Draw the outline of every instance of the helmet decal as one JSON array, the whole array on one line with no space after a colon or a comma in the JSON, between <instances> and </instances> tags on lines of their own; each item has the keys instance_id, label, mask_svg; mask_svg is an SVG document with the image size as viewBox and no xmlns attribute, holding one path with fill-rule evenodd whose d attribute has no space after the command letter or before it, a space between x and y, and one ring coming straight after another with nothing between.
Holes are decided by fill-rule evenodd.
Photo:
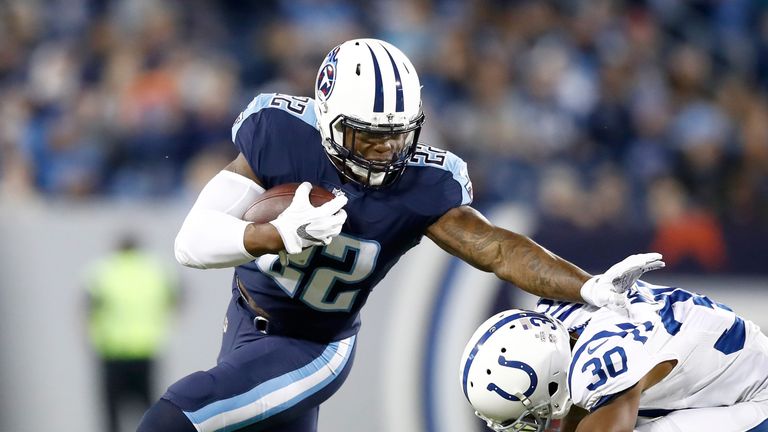
<instances>
[{"instance_id":1,"label":"helmet decal","mask_svg":"<svg viewBox=\"0 0 768 432\"><path fill-rule=\"evenodd\" d=\"M527 373L530 379L530 387L522 394L526 398L530 397L534 392L538 384L538 376L532 367L523 362L511 360L507 360L503 356L499 356L498 362L501 366L519 369ZM521 399L514 395L507 393L494 383L488 383L487 390L492 391L504 398L511 401L521 401Z\"/></svg>"},{"instance_id":2,"label":"helmet decal","mask_svg":"<svg viewBox=\"0 0 768 432\"><path fill-rule=\"evenodd\" d=\"M468 397L467 386L469 371L474 359L480 348L492 335L498 329L508 323L524 318L520 323L525 330L534 327L538 327L542 324L548 324L556 328L556 327L550 318L542 313L531 311L520 312L504 317L488 329L479 339L475 344L468 356L462 370L462 385L465 396ZM508 365L501 363L504 357L500 357L500 363L503 367ZM532 386L534 383L534 377L532 377ZM526 397L530 395L526 391Z\"/></svg>"},{"instance_id":3,"label":"helmet decal","mask_svg":"<svg viewBox=\"0 0 768 432\"><path fill-rule=\"evenodd\" d=\"M333 91L336 80L336 75L337 55L340 48L339 45L328 54L325 62L319 72L316 85L317 89L317 95L324 100L328 99Z\"/></svg>"},{"instance_id":4,"label":"helmet decal","mask_svg":"<svg viewBox=\"0 0 768 432\"><path fill-rule=\"evenodd\" d=\"M474 409L475 415L485 421L487 426L494 431L530 431L543 432L548 429L552 420L564 417L571 405L568 391L567 372L570 359L570 349L567 331L563 325L555 319L539 312L516 309L509 309L489 318L478 327L466 345L460 364L459 378L466 397Z\"/></svg>"},{"instance_id":5,"label":"helmet decal","mask_svg":"<svg viewBox=\"0 0 768 432\"><path fill-rule=\"evenodd\" d=\"M375 78L375 95L373 112L383 112L384 110L383 85L381 72L379 64L375 54L370 46L366 43L370 52L372 59L374 68Z\"/></svg>"},{"instance_id":6,"label":"helmet decal","mask_svg":"<svg viewBox=\"0 0 768 432\"><path fill-rule=\"evenodd\" d=\"M404 102L403 91L399 68L397 66L394 59L389 51L384 45L381 45L389 57L391 63L393 68L394 72L396 91L396 112L404 112Z\"/></svg>"}]
</instances>

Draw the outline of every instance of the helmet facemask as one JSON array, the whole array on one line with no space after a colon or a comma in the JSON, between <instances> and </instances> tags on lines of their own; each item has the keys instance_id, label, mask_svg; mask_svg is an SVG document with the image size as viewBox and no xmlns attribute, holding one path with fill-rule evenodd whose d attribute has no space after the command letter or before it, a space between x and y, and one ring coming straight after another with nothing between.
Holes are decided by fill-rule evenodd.
<instances>
[{"instance_id":1,"label":"helmet facemask","mask_svg":"<svg viewBox=\"0 0 768 432\"><path fill-rule=\"evenodd\" d=\"M550 425L552 417L552 408L551 403L543 402L536 406L530 408L524 412L517 418L501 423L493 419L486 417L476 410L475 415L486 422L487 427L497 432L544 432Z\"/></svg>"},{"instance_id":2,"label":"helmet facemask","mask_svg":"<svg viewBox=\"0 0 768 432\"><path fill-rule=\"evenodd\" d=\"M403 173L409 160L413 157L425 115L421 114L416 119L408 124L391 124L377 125L340 115L332 121L329 129L331 133L325 143L327 153L342 175L349 180L373 189L386 187L394 183Z\"/></svg>"}]
</instances>

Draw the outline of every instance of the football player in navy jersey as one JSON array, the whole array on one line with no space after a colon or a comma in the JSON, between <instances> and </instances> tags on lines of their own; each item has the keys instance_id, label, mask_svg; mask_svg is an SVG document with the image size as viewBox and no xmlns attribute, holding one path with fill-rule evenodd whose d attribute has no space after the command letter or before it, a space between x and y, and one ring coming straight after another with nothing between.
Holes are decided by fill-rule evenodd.
<instances>
[{"instance_id":1,"label":"football player in navy jersey","mask_svg":"<svg viewBox=\"0 0 768 432\"><path fill-rule=\"evenodd\" d=\"M621 307L622 278L592 277L524 236L496 227L471 207L472 189L465 162L452 153L417 143L423 120L418 74L409 59L396 47L376 39L358 39L345 42L331 50L320 67L315 85L315 99L271 93L258 95L239 116L232 129L232 139L241 154L204 187L180 229L175 242L176 259L184 265L199 268L234 267L232 298L226 314L226 327L216 367L196 372L175 383L144 415L139 432L217 431L222 430L316 431L319 404L332 395L344 381L352 364L360 310L373 288L406 251L418 244L424 235L455 256L539 296ZM301 183L290 206L271 223L257 224L242 220L245 211L265 190L284 183ZM317 208L308 202L311 185L320 185L338 196ZM658 254L645 255L640 267L662 265Z\"/></svg>"}]
</instances>

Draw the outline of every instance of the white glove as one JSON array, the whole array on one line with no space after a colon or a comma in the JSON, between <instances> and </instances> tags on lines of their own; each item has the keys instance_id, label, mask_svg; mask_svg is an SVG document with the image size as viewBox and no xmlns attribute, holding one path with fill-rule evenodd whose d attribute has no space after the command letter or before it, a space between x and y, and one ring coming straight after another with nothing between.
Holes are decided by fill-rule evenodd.
<instances>
[{"instance_id":1,"label":"white glove","mask_svg":"<svg viewBox=\"0 0 768 432\"><path fill-rule=\"evenodd\" d=\"M626 307L626 299L625 292L635 284L641 275L649 271L656 270L664 267L665 263L661 260L662 255L658 253L633 254L611 267L603 274L592 277L581 287L580 294L586 303L599 307L607 307L613 309Z\"/></svg>"},{"instance_id":2,"label":"white glove","mask_svg":"<svg viewBox=\"0 0 768 432\"><path fill-rule=\"evenodd\" d=\"M309 196L312 186L309 182L304 182L297 189L290 205L274 220L270 222L278 231L282 239L287 253L292 254L300 253L304 248L317 245L327 245L331 243L332 239L340 233L347 216L346 212L342 208L347 202L347 196L340 195L318 207L314 207L309 200Z\"/></svg>"}]
</instances>

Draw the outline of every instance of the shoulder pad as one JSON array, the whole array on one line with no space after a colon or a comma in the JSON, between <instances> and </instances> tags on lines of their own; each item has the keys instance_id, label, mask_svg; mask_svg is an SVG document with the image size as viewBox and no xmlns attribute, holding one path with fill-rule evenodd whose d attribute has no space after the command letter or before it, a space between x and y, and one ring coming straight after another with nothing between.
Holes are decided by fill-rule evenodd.
<instances>
[{"instance_id":1,"label":"shoulder pad","mask_svg":"<svg viewBox=\"0 0 768 432\"><path fill-rule=\"evenodd\" d=\"M269 108L277 109L288 113L300 119L311 126L317 128L317 122L314 105L315 103L314 99L307 97L293 96L276 93L264 93L256 96L239 115L233 124L231 134L234 143L238 131L246 119L262 110Z\"/></svg>"},{"instance_id":2,"label":"shoulder pad","mask_svg":"<svg viewBox=\"0 0 768 432\"><path fill-rule=\"evenodd\" d=\"M472 183L469 177L468 172L467 164L458 156L449 151L422 144L417 144L417 148L414 155L408 163L409 166L433 167L450 172L455 180L459 183L462 188L462 200L461 205L467 205L471 203L473 198L473 192Z\"/></svg>"},{"instance_id":3,"label":"shoulder pad","mask_svg":"<svg viewBox=\"0 0 768 432\"><path fill-rule=\"evenodd\" d=\"M650 321L638 324L621 322L605 323L596 318L588 326L575 346L568 377L572 400L576 404L591 411L610 401L612 397L634 385L654 367L653 354L649 352L645 345L654 327ZM593 325L600 325L597 331L593 330Z\"/></svg>"},{"instance_id":4,"label":"shoulder pad","mask_svg":"<svg viewBox=\"0 0 768 432\"><path fill-rule=\"evenodd\" d=\"M559 320L565 325L569 332L582 329L589 321L597 308L593 306L585 304L573 302L553 300L542 298L537 302L536 311L547 314Z\"/></svg>"}]
</instances>

